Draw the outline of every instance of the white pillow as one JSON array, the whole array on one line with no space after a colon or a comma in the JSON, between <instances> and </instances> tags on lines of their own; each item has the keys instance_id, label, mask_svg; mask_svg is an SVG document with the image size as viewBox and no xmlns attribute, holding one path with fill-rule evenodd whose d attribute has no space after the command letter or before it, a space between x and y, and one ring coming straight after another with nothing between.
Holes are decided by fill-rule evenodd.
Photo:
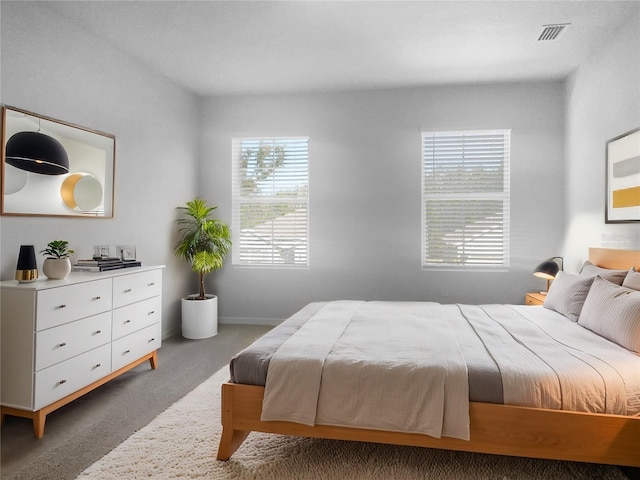
<instances>
[{"instance_id":1,"label":"white pillow","mask_svg":"<svg viewBox=\"0 0 640 480\"><path fill-rule=\"evenodd\" d=\"M603 278L617 285L622 285L623 281L629 270L618 270L608 269L601 267L595 265L588 261L585 261L581 269L580 274L582 276L594 276L599 275Z\"/></svg>"},{"instance_id":2,"label":"white pillow","mask_svg":"<svg viewBox=\"0 0 640 480\"><path fill-rule=\"evenodd\" d=\"M595 277L589 276L570 275L560 270L551 285L543 306L562 314L574 322L578 320L584 302Z\"/></svg>"},{"instance_id":3,"label":"white pillow","mask_svg":"<svg viewBox=\"0 0 640 480\"><path fill-rule=\"evenodd\" d=\"M592 285L579 318L578 324L636 353L640 353L640 291L634 290L613 284L597 276Z\"/></svg>"},{"instance_id":4,"label":"white pillow","mask_svg":"<svg viewBox=\"0 0 640 480\"><path fill-rule=\"evenodd\" d=\"M640 273L634 270L630 270L627 274L621 286L636 290L640 290Z\"/></svg>"}]
</instances>

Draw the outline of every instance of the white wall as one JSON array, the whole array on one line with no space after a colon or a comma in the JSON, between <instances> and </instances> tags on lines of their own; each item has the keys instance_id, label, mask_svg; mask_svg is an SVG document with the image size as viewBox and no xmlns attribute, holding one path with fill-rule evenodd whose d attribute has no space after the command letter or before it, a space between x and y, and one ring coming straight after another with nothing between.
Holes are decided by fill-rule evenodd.
<instances>
[{"instance_id":1,"label":"white wall","mask_svg":"<svg viewBox=\"0 0 640 480\"><path fill-rule=\"evenodd\" d=\"M115 219L74 219L38 217L0 217L0 272L3 280L13 279L20 244L34 244L39 251L51 240L65 238L77 252L77 258L92 255L92 246L98 244L135 244L139 258L145 264L165 264L163 318L165 336L179 329L179 298L190 291L195 279L187 266L174 257L176 207L190 199L196 191L198 152L198 110L196 98L160 75L39 3L2 1L1 6L1 74L0 99L2 103L116 135Z\"/></svg>"},{"instance_id":2,"label":"white wall","mask_svg":"<svg viewBox=\"0 0 640 480\"><path fill-rule=\"evenodd\" d=\"M568 269L576 270L587 255L588 247L605 247L629 249L640 249L640 224L605 224L605 143L610 139L640 126L640 15L636 15L625 24L581 65L566 82L566 213L567 223L563 251Z\"/></svg>"},{"instance_id":3,"label":"white wall","mask_svg":"<svg viewBox=\"0 0 640 480\"><path fill-rule=\"evenodd\" d=\"M532 271L541 260L560 253L564 221L563 196L564 96L562 82L479 86L456 86L369 92L209 98L203 106L202 150L204 154L199 189L208 200L219 205L218 217L231 222L231 138L235 136L280 136L299 135L310 136L310 266L309 270L232 268L230 259L222 270L210 276L211 290L219 294L220 317L227 321L285 318L309 301L336 299L425 300L447 302L484 303L491 302L522 303L525 292L544 288L544 282L532 276ZM511 267L508 273L423 272L420 266L421 129L491 129L512 128L512 151Z\"/></svg>"}]
</instances>

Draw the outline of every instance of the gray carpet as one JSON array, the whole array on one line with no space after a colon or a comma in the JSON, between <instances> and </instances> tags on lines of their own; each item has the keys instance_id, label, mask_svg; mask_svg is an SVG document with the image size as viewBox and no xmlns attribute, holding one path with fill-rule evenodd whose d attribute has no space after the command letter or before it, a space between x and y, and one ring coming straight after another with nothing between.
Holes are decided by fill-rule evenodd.
<instances>
[{"instance_id":1,"label":"gray carpet","mask_svg":"<svg viewBox=\"0 0 640 480\"><path fill-rule=\"evenodd\" d=\"M154 420L80 475L77 480L156 479L198 479L331 480L454 479L543 480L601 479L622 480L626 478L616 467L568 462L529 459L419 448L289 437L269 434L252 433L229 461L222 462L215 459L220 433L220 384L228 379L228 370L226 366Z\"/></svg>"}]
</instances>

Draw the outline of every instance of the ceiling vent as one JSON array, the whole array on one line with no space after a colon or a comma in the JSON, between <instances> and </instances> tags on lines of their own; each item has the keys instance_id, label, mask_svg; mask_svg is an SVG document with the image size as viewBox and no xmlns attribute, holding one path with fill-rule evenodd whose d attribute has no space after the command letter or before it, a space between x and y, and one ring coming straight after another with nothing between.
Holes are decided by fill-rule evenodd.
<instances>
[{"instance_id":1,"label":"ceiling vent","mask_svg":"<svg viewBox=\"0 0 640 480\"><path fill-rule=\"evenodd\" d=\"M566 26L570 25L570 23L566 23L562 24L555 24L543 25L543 30L538 38L538 41L549 40L555 40L559 36Z\"/></svg>"}]
</instances>

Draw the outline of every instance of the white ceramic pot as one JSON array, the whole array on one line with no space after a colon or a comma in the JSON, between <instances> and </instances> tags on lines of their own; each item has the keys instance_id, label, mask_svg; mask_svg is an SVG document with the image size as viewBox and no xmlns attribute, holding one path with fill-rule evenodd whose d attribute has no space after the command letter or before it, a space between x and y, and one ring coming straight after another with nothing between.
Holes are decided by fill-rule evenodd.
<instances>
[{"instance_id":1,"label":"white ceramic pot","mask_svg":"<svg viewBox=\"0 0 640 480\"><path fill-rule=\"evenodd\" d=\"M189 339L202 339L211 337L216 335L218 330L218 317L217 313L218 307L218 300L216 295L206 295L207 300L194 300L190 298L197 297L197 293L186 298L182 298L181 304L182 322L182 337Z\"/></svg>"},{"instance_id":2,"label":"white ceramic pot","mask_svg":"<svg viewBox=\"0 0 640 480\"><path fill-rule=\"evenodd\" d=\"M47 258L44 260L43 269L44 274L50 279L63 279L67 277L71 271L71 263L69 257L65 258Z\"/></svg>"}]
</instances>

